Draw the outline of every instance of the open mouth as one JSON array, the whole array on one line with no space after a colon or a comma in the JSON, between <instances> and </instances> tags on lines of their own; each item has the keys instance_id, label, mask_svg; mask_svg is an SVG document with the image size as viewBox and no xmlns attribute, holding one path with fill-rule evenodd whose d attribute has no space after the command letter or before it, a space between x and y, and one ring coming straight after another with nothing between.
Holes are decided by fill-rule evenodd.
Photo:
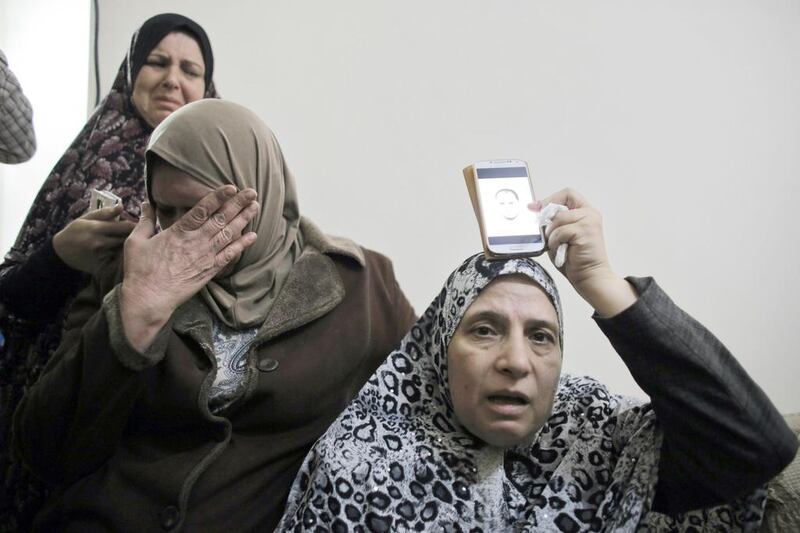
<instances>
[{"instance_id":1,"label":"open mouth","mask_svg":"<svg viewBox=\"0 0 800 533\"><path fill-rule=\"evenodd\" d=\"M528 400L520 396L516 396L499 394L489 396L488 399L491 403L501 405L526 405L529 403Z\"/></svg>"}]
</instances>

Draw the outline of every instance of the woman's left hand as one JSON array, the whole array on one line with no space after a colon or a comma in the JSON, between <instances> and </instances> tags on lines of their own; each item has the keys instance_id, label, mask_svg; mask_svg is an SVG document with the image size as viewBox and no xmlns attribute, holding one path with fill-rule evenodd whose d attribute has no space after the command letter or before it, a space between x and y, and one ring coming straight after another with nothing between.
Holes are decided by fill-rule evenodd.
<instances>
[{"instance_id":1,"label":"woman's left hand","mask_svg":"<svg viewBox=\"0 0 800 533\"><path fill-rule=\"evenodd\" d=\"M605 247L602 224L602 215L574 190L567 188L529 206L532 210L537 211L549 203L563 204L570 210L559 212L545 231L551 262L559 245L568 244L566 262L560 269L576 290L599 314L606 317L615 315L635 302L638 296L631 285L615 273L611 267Z\"/></svg>"},{"instance_id":2,"label":"woman's left hand","mask_svg":"<svg viewBox=\"0 0 800 533\"><path fill-rule=\"evenodd\" d=\"M102 262L103 256L120 251L125 240L137 224L127 220L116 220L124 214L122 205L112 206L90 211L72 221L54 236L52 242L54 251L64 263L76 270L91 274Z\"/></svg>"}]
</instances>

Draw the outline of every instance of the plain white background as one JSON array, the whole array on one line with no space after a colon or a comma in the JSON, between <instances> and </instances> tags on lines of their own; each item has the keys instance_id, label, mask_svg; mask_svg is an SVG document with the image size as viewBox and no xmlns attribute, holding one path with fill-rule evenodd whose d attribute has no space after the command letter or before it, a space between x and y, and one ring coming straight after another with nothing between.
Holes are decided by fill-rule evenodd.
<instances>
[{"instance_id":1,"label":"plain white background","mask_svg":"<svg viewBox=\"0 0 800 533\"><path fill-rule=\"evenodd\" d=\"M517 158L528 160L540 198L568 185L582 192L604 215L607 243L613 266L622 275L653 275L674 300L718 335L783 412L800 411L800 294L798 276L800 233L795 206L800 184L800 3L776 1L499 1L459 0L390 2L366 0L336 2L176 0L101 0L99 54L103 93L108 89L134 30L150 15L171 10L194 18L210 35L216 59L215 80L222 95L252 108L274 129L297 179L302 211L330 233L345 235L392 258L402 286L418 312L422 312L460 261L481 247L460 169L476 159ZM591 319L589 307L573 294L566 280L557 273L566 312L565 372L592 375L621 393L642 394ZM34 195L45 175L30 175L27 184ZM53 79L50 96L61 100L64 85ZM87 57L74 57L75 70L85 73ZM14 201L3 192L3 211ZM48 118L37 108L37 125Z\"/></svg>"}]
</instances>

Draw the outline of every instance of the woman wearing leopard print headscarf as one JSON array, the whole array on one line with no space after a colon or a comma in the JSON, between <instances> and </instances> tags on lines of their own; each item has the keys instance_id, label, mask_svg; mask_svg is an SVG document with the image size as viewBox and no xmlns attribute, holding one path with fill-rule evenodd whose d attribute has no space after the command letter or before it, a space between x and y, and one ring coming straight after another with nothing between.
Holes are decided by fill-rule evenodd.
<instances>
[{"instance_id":1,"label":"woman wearing leopard print headscarf","mask_svg":"<svg viewBox=\"0 0 800 533\"><path fill-rule=\"evenodd\" d=\"M760 486L782 469L796 453L797 442L774 407L726 349L706 329L677 307L651 278L617 278L611 270L605 253L599 214L576 193L564 190L549 200L572 208L547 228L550 248L569 242L568 258L562 272L596 312L594 318L651 401L647 402L614 395L594 379L562 375L563 325L560 300L553 280L539 264L527 258L489 262L480 254L468 259L452 273L438 297L307 456L296 479L279 529L283 531L578 531L709 528L728 531L758 529L766 493Z\"/></svg>"}]
</instances>

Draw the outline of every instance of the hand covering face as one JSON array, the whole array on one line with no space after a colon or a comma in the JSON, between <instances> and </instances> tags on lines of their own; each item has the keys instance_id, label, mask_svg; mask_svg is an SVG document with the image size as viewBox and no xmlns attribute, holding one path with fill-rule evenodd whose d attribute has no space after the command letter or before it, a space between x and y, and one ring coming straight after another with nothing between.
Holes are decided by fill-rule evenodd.
<instances>
[{"instance_id":1,"label":"hand covering face","mask_svg":"<svg viewBox=\"0 0 800 533\"><path fill-rule=\"evenodd\" d=\"M481 253L470 258L451 274L442 290L417 323L308 454L292 488L279 531L315 531L319 528L335 531L488 531L633 531L654 519L650 511L658 477L658 462L662 436L650 404L610 394L602 384L585 377L561 376L551 415L533 442L505 449L488 446L469 434L454 416L447 384L447 347L462 317L484 288L499 276L522 273L540 286L552 301L563 331L560 301L551 277L531 258L487 262ZM739 517L721 514L723 523L745 523L760 518L747 508ZM701 523L709 523L709 512L700 511Z\"/></svg>"},{"instance_id":2,"label":"hand covering face","mask_svg":"<svg viewBox=\"0 0 800 533\"><path fill-rule=\"evenodd\" d=\"M231 274L224 278L211 280L201 292L202 298L218 318L230 327L238 329L262 324L295 260L300 255L299 226L299 212L293 176L287 167L275 136L256 114L240 105L220 100L201 100L182 107L167 118L153 131L147 151L148 163L152 153L213 189L226 184L235 185L239 190L249 187L255 189L261 209L246 231L255 231L258 239L242 255ZM148 174L148 190L151 179Z\"/></svg>"}]
</instances>

